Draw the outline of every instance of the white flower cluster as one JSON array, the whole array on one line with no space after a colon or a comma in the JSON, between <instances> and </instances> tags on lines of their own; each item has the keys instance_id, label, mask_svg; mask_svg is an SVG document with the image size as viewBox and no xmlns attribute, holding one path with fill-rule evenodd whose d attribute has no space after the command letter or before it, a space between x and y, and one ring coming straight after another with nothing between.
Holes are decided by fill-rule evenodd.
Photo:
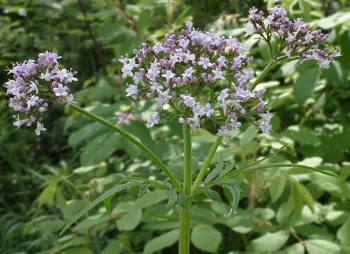
<instances>
[{"instance_id":1,"label":"white flower cluster","mask_svg":"<svg viewBox=\"0 0 350 254\"><path fill-rule=\"evenodd\" d=\"M139 97L153 98L156 105L156 111L149 117L148 122L150 126L158 124L162 116L177 116L181 124L189 124L195 132L201 125L205 119L209 119L218 125L218 135L229 136L232 129L239 129L242 119L247 119L251 121L264 132L268 133L271 129L266 127L260 128L262 122L269 123L259 115L265 111L267 102L262 99L264 90L252 91L246 86L254 76L254 71L249 67L249 63L254 59L249 55L245 45L231 37L227 38L208 32L204 32L194 29L192 22L186 22L186 29L182 30L180 35L172 34L166 34L164 43L160 42L152 47L143 42L139 50L133 50L134 58L121 58L123 78L127 78L133 83L126 88L126 94L135 100ZM165 111L165 103L169 106Z\"/></svg>"},{"instance_id":2,"label":"white flower cluster","mask_svg":"<svg viewBox=\"0 0 350 254\"><path fill-rule=\"evenodd\" d=\"M67 86L70 83L77 80L74 76L75 73L66 69L61 69L57 59L61 58L55 53L51 52L47 52L43 53L40 53L37 61L31 60L25 61L22 63L16 63L8 72L8 74L12 74L12 79L8 80L4 85L7 90L7 94L10 98L9 106L15 110L24 114L27 117L21 120L18 115L13 125L19 127L22 125L29 127L36 122L37 126L35 133L40 136L41 131L45 131L43 124L38 121L41 113L47 111L48 107L48 103L55 100L65 102L69 105L73 100L73 96Z\"/></svg>"}]
</instances>

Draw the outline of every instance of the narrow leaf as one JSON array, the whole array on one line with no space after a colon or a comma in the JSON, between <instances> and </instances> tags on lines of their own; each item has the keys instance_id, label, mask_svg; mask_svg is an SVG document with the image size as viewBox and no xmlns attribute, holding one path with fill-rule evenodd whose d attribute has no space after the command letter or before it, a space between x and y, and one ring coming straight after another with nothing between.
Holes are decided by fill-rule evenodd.
<instances>
[{"instance_id":1,"label":"narrow leaf","mask_svg":"<svg viewBox=\"0 0 350 254\"><path fill-rule=\"evenodd\" d=\"M301 197L313 213L314 211L314 200L311 194L307 188L303 185L297 181L293 180L293 184L298 191L301 196Z\"/></svg>"},{"instance_id":2,"label":"narrow leaf","mask_svg":"<svg viewBox=\"0 0 350 254\"><path fill-rule=\"evenodd\" d=\"M292 193L294 206L295 214L299 219L301 216L303 205L303 200L300 192L297 186L293 184L292 187Z\"/></svg>"},{"instance_id":3,"label":"narrow leaf","mask_svg":"<svg viewBox=\"0 0 350 254\"><path fill-rule=\"evenodd\" d=\"M284 145L277 150L266 157L260 159L253 163L247 165L243 165L240 169L240 170L243 169L250 167L254 165L260 164L262 162L274 156L275 155L276 155L282 151L287 145L286 143L285 145Z\"/></svg>"},{"instance_id":4,"label":"narrow leaf","mask_svg":"<svg viewBox=\"0 0 350 254\"><path fill-rule=\"evenodd\" d=\"M148 183L144 182L140 184L139 190L138 197L140 197L147 192L147 191L151 185Z\"/></svg>"},{"instance_id":5,"label":"narrow leaf","mask_svg":"<svg viewBox=\"0 0 350 254\"><path fill-rule=\"evenodd\" d=\"M225 175L230 172L233 168L233 164L231 163L226 163L224 167L224 170L221 171L219 176L221 177L221 176Z\"/></svg>"},{"instance_id":6,"label":"narrow leaf","mask_svg":"<svg viewBox=\"0 0 350 254\"><path fill-rule=\"evenodd\" d=\"M202 189L198 189L202 192L210 199L216 201L219 206L220 209L225 216L228 216L230 212L225 206L223 201L220 196L217 192L208 188L200 188Z\"/></svg>"},{"instance_id":7,"label":"narrow leaf","mask_svg":"<svg viewBox=\"0 0 350 254\"><path fill-rule=\"evenodd\" d=\"M61 231L59 235L60 236L72 225L86 213L93 208L98 204L107 198L115 194L128 188L130 188L138 185L139 183L134 182L130 182L122 185L120 185L110 190L109 190L103 194L91 203L81 211L74 217L69 221Z\"/></svg>"},{"instance_id":8,"label":"narrow leaf","mask_svg":"<svg viewBox=\"0 0 350 254\"><path fill-rule=\"evenodd\" d=\"M233 203L231 211L229 215L230 216L231 216L235 213L239 203L241 190L237 184L224 184L223 187L230 191L230 192L232 196L232 201Z\"/></svg>"},{"instance_id":9,"label":"narrow leaf","mask_svg":"<svg viewBox=\"0 0 350 254\"><path fill-rule=\"evenodd\" d=\"M223 167L223 162L221 158L220 160L216 165L214 169L209 173L204 181L204 184L206 184L212 181L219 173Z\"/></svg>"},{"instance_id":10,"label":"narrow leaf","mask_svg":"<svg viewBox=\"0 0 350 254\"><path fill-rule=\"evenodd\" d=\"M303 165L295 164L272 163L266 163L264 164L255 165L234 171L227 174L226 173L226 177L234 177L241 174L245 173L252 172L264 169L273 168L285 167L290 168L297 168L304 169L312 171L317 172L334 177L343 179L344 178L331 172L312 167L307 166Z\"/></svg>"},{"instance_id":11,"label":"narrow leaf","mask_svg":"<svg viewBox=\"0 0 350 254\"><path fill-rule=\"evenodd\" d=\"M172 207L175 203L177 199L177 193L176 189L173 188L169 190L168 193L168 197L169 199L166 207L168 208Z\"/></svg>"},{"instance_id":12,"label":"narrow leaf","mask_svg":"<svg viewBox=\"0 0 350 254\"><path fill-rule=\"evenodd\" d=\"M111 209L110 205L111 201L116 194L114 194L110 196L103 200L104 204L105 207L109 215L111 213Z\"/></svg>"},{"instance_id":13,"label":"narrow leaf","mask_svg":"<svg viewBox=\"0 0 350 254\"><path fill-rule=\"evenodd\" d=\"M139 177L125 177L120 181L123 182L130 182L130 181L142 183L148 183L154 187L156 188L165 189L169 189L172 185L169 183L165 181L153 180L148 179Z\"/></svg>"},{"instance_id":14,"label":"narrow leaf","mask_svg":"<svg viewBox=\"0 0 350 254\"><path fill-rule=\"evenodd\" d=\"M274 202L280 197L283 192L284 188L285 188L286 178L285 176L278 176L274 178L273 178L270 184L269 193L270 191L271 201Z\"/></svg>"}]
</instances>

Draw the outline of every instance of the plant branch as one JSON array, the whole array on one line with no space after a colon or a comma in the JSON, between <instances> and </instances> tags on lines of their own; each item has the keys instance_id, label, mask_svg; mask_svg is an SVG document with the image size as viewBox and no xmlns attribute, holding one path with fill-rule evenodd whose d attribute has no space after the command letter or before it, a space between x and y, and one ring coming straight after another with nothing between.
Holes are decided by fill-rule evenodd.
<instances>
[{"instance_id":1,"label":"plant branch","mask_svg":"<svg viewBox=\"0 0 350 254\"><path fill-rule=\"evenodd\" d=\"M218 136L216 140L212 146L210 151L208 155L204 161L199 173L192 187L191 191L192 193L198 188L207 172L207 170L221 142L223 137L222 136Z\"/></svg>"},{"instance_id":2,"label":"plant branch","mask_svg":"<svg viewBox=\"0 0 350 254\"><path fill-rule=\"evenodd\" d=\"M118 133L125 138L142 150L167 176L178 192L182 192L182 188L179 182L170 171L160 160L157 156L139 141L131 135L125 131L119 128L113 124L94 114L82 108L75 104L71 104L70 107L76 111L97 122Z\"/></svg>"},{"instance_id":3,"label":"plant branch","mask_svg":"<svg viewBox=\"0 0 350 254\"><path fill-rule=\"evenodd\" d=\"M273 66L276 62L276 60L272 59L269 63L264 69L261 73L255 80L254 82L247 86L252 90L253 90L267 74L269 71Z\"/></svg>"}]
</instances>

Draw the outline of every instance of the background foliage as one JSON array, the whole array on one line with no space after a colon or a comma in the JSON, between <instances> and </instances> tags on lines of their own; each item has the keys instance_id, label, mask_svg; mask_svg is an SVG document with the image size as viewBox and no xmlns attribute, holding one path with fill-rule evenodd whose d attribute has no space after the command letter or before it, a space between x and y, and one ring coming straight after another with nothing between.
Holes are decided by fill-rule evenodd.
<instances>
[{"instance_id":1,"label":"background foliage","mask_svg":"<svg viewBox=\"0 0 350 254\"><path fill-rule=\"evenodd\" d=\"M59 106L53 106L45 121L48 132L37 138L31 130L16 130L12 125L12 113L8 108L4 89L0 93L0 166L1 170L0 247L1 253L103 253L177 253L176 244L178 237L178 208L165 208L168 198L166 191L149 189L143 196L138 188L122 193L112 200L110 214L100 205L62 237L58 237L58 233L65 223L86 205L108 189L117 185L124 176L164 179L154 165L135 148L110 131ZM130 52L144 40L154 43L170 31L178 31L186 20L192 19L196 27L213 30L221 34L235 36L244 39L242 32L249 7L255 6L266 10L274 2L230 0L226 1L148 0L121 1L109 0L44 0L0 0L0 69L0 82L7 80L5 69L13 62L35 57L40 51L55 50L61 55L65 65L78 71L79 81L73 89L78 103L116 123L123 113L132 113L136 120L125 121L120 125L137 136L165 162L178 178L182 179L181 126L174 121L148 130L143 121L149 107L147 102L134 103L124 96L125 84L121 82L119 57ZM273 121L274 132L269 136L260 134L252 127L246 126L231 140L223 143L215 160L223 159L237 165L248 164L279 150L284 145L288 146L268 160L275 162L292 162L325 169L348 178L350 174L350 36L350 9L348 1L284 0L281 4L288 8L294 17L299 17L330 33L330 44L339 45L343 55L322 73L311 63L299 64L292 62L276 66L261 85L267 88L271 111L275 114ZM288 168L272 168L262 171L241 175L237 180L243 192L237 212L231 221L225 218L216 203L203 196L197 196L193 210L192 253L350 253L350 182L314 173ZM194 171L198 169L215 137L209 131L200 130L194 138ZM246 42L255 58L255 69L262 70L268 61L268 50L265 44L252 38ZM229 193L221 192L222 197L231 203Z\"/></svg>"}]
</instances>

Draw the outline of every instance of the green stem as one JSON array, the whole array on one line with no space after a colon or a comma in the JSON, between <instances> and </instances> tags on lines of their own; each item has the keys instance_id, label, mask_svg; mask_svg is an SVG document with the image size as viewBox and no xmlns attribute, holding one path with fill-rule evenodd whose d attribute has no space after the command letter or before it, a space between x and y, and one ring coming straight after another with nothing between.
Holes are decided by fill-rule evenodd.
<instances>
[{"instance_id":1,"label":"green stem","mask_svg":"<svg viewBox=\"0 0 350 254\"><path fill-rule=\"evenodd\" d=\"M192 174L192 158L191 135L191 130L189 125L185 124L183 127L184 145L184 177L183 190L184 190L183 194L185 198L184 201L184 207L180 207L180 231L179 250L179 254L189 254L190 246L190 231L191 213L190 208L191 210L191 196Z\"/></svg>"},{"instance_id":2,"label":"green stem","mask_svg":"<svg viewBox=\"0 0 350 254\"><path fill-rule=\"evenodd\" d=\"M223 137L222 136L218 136L210 151L208 155L203 163L202 167L192 187L192 193L198 188L207 172L207 170L218 148L221 142Z\"/></svg>"},{"instance_id":3,"label":"green stem","mask_svg":"<svg viewBox=\"0 0 350 254\"><path fill-rule=\"evenodd\" d=\"M248 85L248 86L252 91L260 82L267 74L272 67L276 62L276 60L271 60L267 66L266 66L262 72L255 80L252 84Z\"/></svg>"},{"instance_id":4,"label":"green stem","mask_svg":"<svg viewBox=\"0 0 350 254\"><path fill-rule=\"evenodd\" d=\"M71 104L70 107L76 111L82 114L96 122L97 122L118 133L125 138L142 150L167 176L178 192L182 192L182 188L180 184L167 167L161 162L159 158L139 141L132 136L130 134L119 128L113 124L94 114L82 108L75 104Z\"/></svg>"}]
</instances>

